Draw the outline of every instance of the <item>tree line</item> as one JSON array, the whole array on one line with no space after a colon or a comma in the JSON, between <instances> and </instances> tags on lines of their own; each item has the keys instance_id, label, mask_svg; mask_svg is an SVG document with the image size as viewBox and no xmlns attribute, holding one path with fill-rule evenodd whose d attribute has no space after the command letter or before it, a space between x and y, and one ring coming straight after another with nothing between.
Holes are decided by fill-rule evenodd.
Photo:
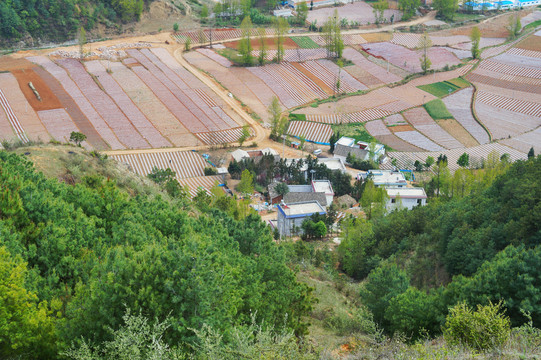
<instances>
[{"instance_id":1,"label":"tree line","mask_svg":"<svg viewBox=\"0 0 541 360\"><path fill-rule=\"evenodd\" d=\"M22 40L32 45L36 42L49 40L62 41L75 38L78 28L83 27L87 30L92 30L98 24L103 24L109 27L115 27L122 23L138 20L145 7L151 0L87 0L83 1L73 0L29 0L25 1L14 0L0 2L0 41L9 44Z\"/></svg>"},{"instance_id":2,"label":"tree line","mask_svg":"<svg viewBox=\"0 0 541 360\"><path fill-rule=\"evenodd\" d=\"M400 332L415 339L423 336L425 331L433 336L440 334L450 307L462 302L472 307L500 302L513 327L532 321L533 325L539 327L541 323L541 307L538 299L541 294L541 277L539 269L535 264L541 260L541 227L538 219L541 214L541 157L534 157L511 164L495 155L488 160L484 169L477 170L461 169L451 176L446 169L446 158L438 159L437 168L427 187L427 192L433 197L427 206L393 212L385 217L374 212L369 220L354 218L347 219L343 225L343 240L338 249L341 269L355 279L366 279L361 295L363 303L372 311L374 318L389 334Z\"/></svg>"}]
</instances>

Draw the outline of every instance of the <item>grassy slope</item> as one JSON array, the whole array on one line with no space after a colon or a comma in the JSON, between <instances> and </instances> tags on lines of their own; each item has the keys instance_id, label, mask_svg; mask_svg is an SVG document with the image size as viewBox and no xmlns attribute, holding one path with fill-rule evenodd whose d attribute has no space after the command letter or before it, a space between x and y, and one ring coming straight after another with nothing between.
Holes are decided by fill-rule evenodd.
<instances>
[{"instance_id":1,"label":"grassy slope","mask_svg":"<svg viewBox=\"0 0 541 360\"><path fill-rule=\"evenodd\" d=\"M119 187L132 195L141 194L156 194L160 193L165 196L158 186L148 179L142 177L137 175L128 169L128 167L112 159L98 159L97 157L91 156L89 152L82 148L68 145L60 145L44 144L18 148L13 151L20 155L25 155L28 159L34 163L35 168L49 178L55 178L61 181L71 184L81 182L84 176L90 176L97 175L111 179L115 179Z\"/></svg>"}]
</instances>

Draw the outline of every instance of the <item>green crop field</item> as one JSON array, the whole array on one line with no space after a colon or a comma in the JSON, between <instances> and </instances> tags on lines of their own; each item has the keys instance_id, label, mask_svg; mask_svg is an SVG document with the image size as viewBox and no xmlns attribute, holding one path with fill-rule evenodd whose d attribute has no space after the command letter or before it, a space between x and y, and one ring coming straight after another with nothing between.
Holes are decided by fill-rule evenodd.
<instances>
[{"instance_id":1,"label":"green crop field","mask_svg":"<svg viewBox=\"0 0 541 360\"><path fill-rule=\"evenodd\" d=\"M455 86L459 88L466 88L472 85L465 79L458 77L460 78L456 78L445 81L444 82Z\"/></svg>"},{"instance_id":2,"label":"green crop field","mask_svg":"<svg viewBox=\"0 0 541 360\"><path fill-rule=\"evenodd\" d=\"M291 38L300 48L307 49L315 49L320 47L317 43L313 41L310 37L306 36L301 36L299 37L291 37Z\"/></svg>"},{"instance_id":3,"label":"green crop field","mask_svg":"<svg viewBox=\"0 0 541 360\"><path fill-rule=\"evenodd\" d=\"M440 98L449 94L457 90L459 88L458 87L449 83L443 82L438 82L432 84L422 85L418 86L418 88Z\"/></svg>"},{"instance_id":4,"label":"green crop field","mask_svg":"<svg viewBox=\"0 0 541 360\"><path fill-rule=\"evenodd\" d=\"M442 100L438 99L436 99L424 104L424 107L431 117L436 120L443 119L452 119L453 117L451 113L448 110Z\"/></svg>"}]
</instances>

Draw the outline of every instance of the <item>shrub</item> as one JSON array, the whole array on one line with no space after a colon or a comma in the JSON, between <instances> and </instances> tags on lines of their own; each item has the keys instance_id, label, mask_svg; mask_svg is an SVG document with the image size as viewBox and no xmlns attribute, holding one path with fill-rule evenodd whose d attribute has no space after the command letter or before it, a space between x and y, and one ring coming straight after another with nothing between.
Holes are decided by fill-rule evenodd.
<instances>
[{"instance_id":1,"label":"shrub","mask_svg":"<svg viewBox=\"0 0 541 360\"><path fill-rule=\"evenodd\" d=\"M502 311L502 301L496 304L490 303L484 306L478 305L476 312L464 303L460 303L452 308L446 318L446 322L443 330L446 341L452 344L461 344L479 350L487 350L502 346L506 343L510 335L511 329L509 317L504 315L504 311Z\"/></svg>"},{"instance_id":2,"label":"shrub","mask_svg":"<svg viewBox=\"0 0 541 360\"><path fill-rule=\"evenodd\" d=\"M217 169L213 167L206 167L205 166L204 171L205 176L217 175L218 173Z\"/></svg>"}]
</instances>

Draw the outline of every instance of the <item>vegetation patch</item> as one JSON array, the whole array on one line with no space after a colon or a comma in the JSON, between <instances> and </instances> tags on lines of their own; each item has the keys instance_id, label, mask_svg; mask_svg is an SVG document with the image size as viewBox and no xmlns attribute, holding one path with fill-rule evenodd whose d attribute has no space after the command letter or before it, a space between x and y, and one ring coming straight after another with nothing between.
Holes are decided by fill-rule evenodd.
<instances>
[{"instance_id":1,"label":"vegetation patch","mask_svg":"<svg viewBox=\"0 0 541 360\"><path fill-rule=\"evenodd\" d=\"M444 83L447 83L462 89L462 88L466 88L472 85L466 80L461 77L457 77L459 78L449 79L451 80L444 81Z\"/></svg>"},{"instance_id":2,"label":"vegetation patch","mask_svg":"<svg viewBox=\"0 0 541 360\"><path fill-rule=\"evenodd\" d=\"M418 88L440 98L444 96L448 95L459 89L460 87L450 82L444 81L445 82L440 82L424 85L422 85L418 86Z\"/></svg>"},{"instance_id":3,"label":"vegetation patch","mask_svg":"<svg viewBox=\"0 0 541 360\"><path fill-rule=\"evenodd\" d=\"M349 124L332 125L333 132L336 134L340 134L340 136L345 136L353 138L357 141L362 141L370 143L377 140L369 134L362 123L347 123Z\"/></svg>"},{"instance_id":4,"label":"vegetation patch","mask_svg":"<svg viewBox=\"0 0 541 360\"><path fill-rule=\"evenodd\" d=\"M310 37L306 36L302 36L298 37L291 37L290 39L294 41L300 48L307 49L313 49L320 48L320 46L313 40Z\"/></svg>"},{"instance_id":5,"label":"vegetation patch","mask_svg":"<svg viewBox=\"0 0 541 360\"><path fill-rule=\"evenodd\" d=\"M435 99L423 105L426 110L432 118L436 120L443 119L449 119L453 118L452 114L449 112L442 100L438 99Z\"/></svg>"},{"instance_id":6,"label":"vegetation patch","mask_svg":"<svg viewBox=\"0 0 541 360\"><path fill-rule=\"evenodd\" d=\"M533 29L541 25L541 20L537 20L531 23L526 25L523 30L526 30Z\"/></svg>"},{"instance_id":7,"label":"vegetation patch","mask_svg":"<svg viewBox=\"0 0 541 360\"><path fill-rule=\"evenodd\" d=\"M293 121L306 121L306 115L304 114L293 114L293 113L289 115L290 120Z\"/></svg>"}]
</instances>

